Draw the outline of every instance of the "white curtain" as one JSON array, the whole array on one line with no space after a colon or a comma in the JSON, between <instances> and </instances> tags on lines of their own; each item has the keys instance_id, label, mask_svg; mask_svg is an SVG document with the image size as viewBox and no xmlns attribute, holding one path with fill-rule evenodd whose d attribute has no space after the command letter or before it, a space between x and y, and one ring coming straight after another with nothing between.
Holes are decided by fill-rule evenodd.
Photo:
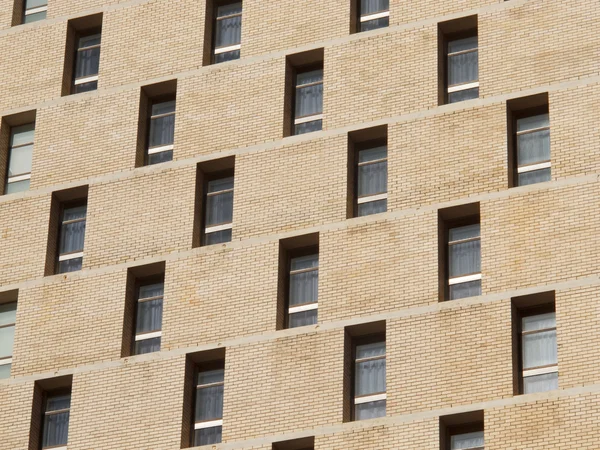
<instances>
[{"instance_id":1,"label":"white curtain","mask_svg":"<svg viewBox=\"0 0 600 450\"><path fill-rule=\"evenodd\" d=\"M322 114L323 104L323 83L314 85L298 88L296 92L296 107L295 112L296 118L318 114Z\"/></svg>"},{"instance_id":2,"label":"white curtain","mask_svg":"<svg viewBox=\"0 0 600 450\"><path fill-rule=\"evenodd\" d=\"M225 47L240 44L241 40L241 36L242 16L240 15L234 17L218 20L216 26L216 35L215 48Z\"/></svg>"},{"instance_id":3,"label":"white curtain","mask_svg":"<svg viewBox=\"0 0 600 450\"><path fill-rule=\"evenodd\" d=\"M143 333L161 330L162 323L163 303L164 286L162 282L158 284L143 286L140 289L139 299L154 297L161 297L158 299L138 302L136 326L136 333Z\"/></svg>"},{"instance_id":4,"label":"white curtain","mask_svg":"<svg viewBox=\"0 0 600 450\"><path fill-rule=\"evenodd\" d=\"M361 16L373 14L381 11L385 11L389 10L389 0L360 0L361 8Z\"/></svg>"},{"instance_id":5,"label":"white curtain","mask_svg":"<svg viewBox=\"0 0 600 450\"><path fill-rule=\"evenodd\" d=\"M480 240L476 240L454 244L449 246L449 274L451 278L468 274L479 273L481 270L481 263Z\"/></svg>"},{"instance_id":6,"label":"white curtain","mask_svg":"<svg viewBox=\"0 0 600 450\"><path fill-rule=\"evenodd\" d=\"M558 372L546 374L536 376L524 377L523 381L524 393L527 394L529 393L544 392L557 389L558 387Z\"/></svg>"},{"instance_id":7,"label":"white curtain","mask_svg":"<svg viewBox=\"0 0 600 450\"><path fill-rule=\"evenodd\" d=\"M317 308L312 310L306 311L290 314L289 319L289 328L291 328L303 326L312 325L317 323L318 313Z\"/></svg>"},{"instance_id":8,"label":"white curtain","mask_svg":"<svg viewBox=\"0 0 600 450\"><path fill-rule=\"evenodd\" d=\"M484 448L484 434L482 430L478 432L474 432L451 436L451 446L450 450L463 450L477 448Z\"/></svg>"},{"instance_id":9,"label":"white curtain","mask_svg":"<svg viewBox=\"0 0 600 450\"><path fill-rule=\"evenodd\" d=\"M358 173L358 193L359 197L377 194L387 192L387 161L384 161L376 163L359 166Z\"/></svg>"},{"instance_id":10,"label":"white curtain","mask_svg":"<svg viewBox=\"0 0 600 450\"><path fill-rule=\"evenodd\" d=\"M386 360L384 358L360 362L357 362L355 366L355 395L360 396L384 392L386 391ZM356 360L385 355L385 342L379 342L370 344L360 345L356 347Z\"/></svg>"},{"instance_id":11,"label":"white curtain","mask_svg":"<svg viewBox=\"0 0 600 450\"><path fill-rule=\"evenodd\" d=\"M518 135L517 140L518 162L518 166L532 164L545 161L550 160L550 130L547 129L534 132Z\"/></svg>"}]
</instances>

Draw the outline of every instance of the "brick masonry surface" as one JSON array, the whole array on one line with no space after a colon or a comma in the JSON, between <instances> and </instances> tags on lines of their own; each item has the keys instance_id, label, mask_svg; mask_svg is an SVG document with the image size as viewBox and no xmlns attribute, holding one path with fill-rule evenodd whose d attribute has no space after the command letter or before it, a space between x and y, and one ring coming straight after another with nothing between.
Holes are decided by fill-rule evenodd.
<instances>
[{"instance_id":1,"label":"brick masonry surface","mask_svg":"<svg viewBox=\"0 0 600 450\"><path fill-rule=\"evenodd\" d=\"M11 377L0 381L0 450L33 450L30 435L36 382L64 375L73 375L68 450L179 450L182 446L183 421L191 400L186 397L186 356L225 348L223 442L217 450L272 450L274 443L313 436L315 450L429 450L440 448L440 417L472 411L484 411L486 450L598 450L600 438L600 322L599 291L600 219L597 210L600 193L600 5L584 0L390 0L390 27L363 33L350 33L350 0L244 1L240 60L212 66L204 63L206 3L189 0L49 0L47 20L12 27L13 11L22 3L0 0L0 111L4 127L21 112L37 112L30 191L0 197L0 299L19 296ZM555 295L560 389L550 392L515 396L511 297L553 291ZM482 296L439 303L438 209L478 202L481 222ZM387 352L387 417L357 422L345 421L344 361L348 327L385 320ZM551 182L509 189L507 101L541 93L548 93L552 163ZM315 233L319 236L318 325L287 330L280 329L280 240ZM387 124L389 181L387 213L348 219L348 133ZM438 23L475 14L478 22L480 99L450 105L438 105ZM124 322L131 319L126 304L128 269L165 262L165 286L161 352L122 358ZM236 160L232 243L197 248L197 166L228 156ZM324 62L323 131L284 138L287 56L323 48ZM89 185L83 271L45 276L53 192ZM142 87L177 79L173 162L146 167L135 167ZM61 97L68 21L99 12L103 17L98 91ZM0 148L0 170L6 170L6 148Z\"/></svg>"}]
</instances>

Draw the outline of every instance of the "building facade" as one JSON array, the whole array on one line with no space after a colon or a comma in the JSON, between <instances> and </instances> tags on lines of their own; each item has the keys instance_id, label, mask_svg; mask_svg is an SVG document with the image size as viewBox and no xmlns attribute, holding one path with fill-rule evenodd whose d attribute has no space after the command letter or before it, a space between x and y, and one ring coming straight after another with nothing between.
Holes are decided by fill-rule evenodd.
<instances>
[{"instance_id":1,"label":"building facade","mask_svg":"<svg viewBox=\"0 0 600 450\"><path fill-rule=\"evenodd\" d=\"M600 5L580 0L323 0L235 1L147 0L0 0L0 256L0 450L83 450L207 448L277 450L535 450L600 448L600 332L599 288L600 216L595 212L600 192Z\"/></svg>"}]
</instances>

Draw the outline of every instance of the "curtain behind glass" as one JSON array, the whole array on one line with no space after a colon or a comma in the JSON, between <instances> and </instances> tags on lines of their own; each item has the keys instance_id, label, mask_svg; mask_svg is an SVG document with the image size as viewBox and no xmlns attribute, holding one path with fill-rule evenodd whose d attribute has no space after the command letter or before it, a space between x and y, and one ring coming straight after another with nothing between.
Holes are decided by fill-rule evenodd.
<instances>
[{"instance_id":1,"label":"curtain behind glass","mask_svg":"<svg viewBox=\"0 0 600 450\"><path fill-rule=\"evenodd\" d=\"M232 222L233 208L233 191L230 191L219 194L207 196L207 213L206 226L212 226Z\"/></svg>"},{"instance_id":2,"label":"curtain behind glass","mask_svg":"<svg viewBox=\"0 0 600 450\"><path fill-rule=\"evenodd\" d=\"M360 7L361 5L360 11L362 16L367 15L373 14L378 12L385 11L389 10L389 0L360 0Z\"/></svg>"},{"instance_id":3,"label":"curtain behind glass","mask_svg":"<svg viewBox=\"0 0 600 450\"><path fill-rule=\"evenodd\" d=\"M42 444L42 448L63 445L67 445L69 420L69 411L53 414L47 414L51 412L70 408L70 395L51 397L47 400L44 419Z\"/></svg>"},{"instance_id":4,"label":"curtain behind glass","mask_svg":"<svg viewBox=\"0 0 600 450\"><path fill-rule=\"evenodd\" d=\"M158 299L138 302L137 313L136 333L138 334L161 330L163 307L163 298ZM163 294L163 283L140 288L140 299L164 295ZM147 288L143 290L143 292L142 288Z\"/></svg>"},{"instance_id":5,"label":"curtain behind glass","mask_svg":"<svg viewBox=\"0 0 600 450\"><path fill-rule=\"evenodd\" d=\"M479 273L481 272L481 263L480 239L460 243L449 245L449 275L452 278L464 275Z\"/></svg>"},{"instance_id":6,"label":"curtain behind glass","mask_svg":"<svg viewBox=\"0 0 600 450\"><path fill-rule=\"evenodd\" d=\"M380 359L357 362L355 364L355 395L360 396L386 392L386 361L384 357ZM357 360L385 355L385 341L376 343L360 345L356 347L356 358Z\"/></svg>"},{"instance_id":7,"label":"curtain behind glass","mask_svg":"<svg viewBox=\"0 0 600 450\"><path fill-rule=\"evenodd\" d=\"M76 222L64 224L64 222L61 226L60 244L59 249L60 254L82 251L84 247L84 243L86 220ZM83 205L77 207L65 209L63 213L63 222L77 219L86 218L87 205Z\"/></svg>"},{"instance_id":8,"label":"curtain behind glass","mask_svg":"<svg viewBox=\"0 0 600 450\"><path fill-rule=\"evenodd\" d=\"M296 109L295 113L297 118L319 114L321 114L323 109L323 83L317 84L299 88L296 91Z\"/></svg>"},{"instance_id":9,"label":"curtain behind glass","mask_svg":"<svg viewBox=\"0 0 600 450\"><path fill-rule=\"evenodd\" d=\"M451 446L450 450L459 450L477 448L481 447L482 449L484 446L484 434L482 430L478 432L474 432L451 436Z\"/></svg>"},{"instance_id":10,"label":"curtain behind glass","mask_svg":"<svg viewBox=\"0 0 600 450\"><path fill-rule=\"evenodd\" d=\"M313 325L317 323L318 317L318 312L319 311L316 309L305 311L289 314L289 328L293 328L303 326Z\"/></svg>"},{"instance_id":11,"label":"curtain behind glass","mask_svg":"<svg viewBox=\"0 0 600 450\"><path fill-rule=\"evenodd\" d=\"M376 163L359 166L358 171L358 193L359 197L383 193L387 192L387 161L384 161Z\"/></svg>"},{"instance_id":12,"label":"curtain behind glass","mask_svg":"<svg viewBox=\"0 0 600 450\"><path fill-rule=\"evenodd\" d=\"M194 445L197 446L216 444L220 443L222 439L222 426L218 426L216 427L212 427L195 430Z\"/></svg>"},{"instance_id":13,"label":"curtain behind glass","mask_svg":"<svg viewBox=\"0 0 600 450\"><path fill-rule=\"evenodd\" d=\"M520 173L518 175L518 186L523 186L542 182L551 181L551 169L549 168Z\"/></svg>"},{"instance_id":14,"label":"curtain behind glass","mask_svg":"<svg viewBox=\"0 0 600 450\"><path fill-rule=\"evenodd\" d=\"M373 214L381 213L387 211L387 199L386 199L358 204L358 216L360 217Z\"/></svg>"},{"instance_id":15,"label":"curtain behind glass","mask_svg":"<svg viewBox=\"0 0 600 450\"><path fill-rule=\"evenodd\" d=\"M223 412L223 396L224 386L221 385L203 388L198 388L196 392L196 405L195 418L196 422L213 420L222 418Z\"/></svg>"},{"instance_id":16,"label":"curtain behind glass","mask_svg":"<svg viewBox=\"0 0 600 450\"><path fill-rule=\"evenodd\" d=\"M208 233L205 236L205 245L211 245L228 242L232 241L232 230L230 229L220 231Z\"/></svg>"},{"instance_id":17,"label":"curtain behind glass","mask_svg":"<svg viewBox=\"0 0 600 450\"><path fill-rule=\"evenodd\" d=\"M384 417L386 414L386 400L380 400L382 401L371 402L360 404L355 405L355 420L363 420L376 418L380 417Z\"/></svg>"},{"instance_id":18,"label":"curtain behind glass","mask_svg":"<svg viewBox=\"0 0 600 450\"><path fill-rule=\"evenodd\" d=\"M318 269L305 272L290 274L289 306L291 306L308 303L315 303L318 299ZM307 256L292 258L290 267L291 271L302 270L312 268L318 268L318 254Z\"/></svg>"},{"instance_id":19,"label":"curtain behind glass","mask_svg":"<svg viewBox=\"0 0 600 450\"><path fill-rule=\"evenodd\" d=\"M544 392L552 390L558 389L558 372L546 374L536 376L524 377L523 381L524 393L526 394L540 392Z\"/></svg>"},{"instance_id":20,"label":"curtain behind glass","mask_svg":"<svg viewBox=\"0 0 600 450\"><path fill-rule=\"evenodd\" d=\"M460 283L449 286L449 292L450 300L453 300L470 297L481 295L481 280L475 280L475 281Z\"/></svg>"},{"instance_id":21,"label":"curtain behind glass","mask_svg":"<svg viewBox=\"0 0 600 450\"><path fill-rule=\"evenodd\" d=\"M478 51L471 52L454 55L448 57L448 85L450 86L473 82L478 80Z\"/></svg>"},{"instance_id":22,"label":"curtain behind glass","mask_svg":"<svg viewBox=\"0 0 600 450\"><path fill-rule=\"evenodd\" d=\"M242 18L241 14L236 16L216 20L216 26L215 47L217 48L240 44L241 40L241 32ZM240 14L242 11L242 3L235 3L218 7L217 12L217 18L219 18L235 14Z\"/></svg>"},{"instance_id":23,"label":"curtain behind glass","mask_svg":"<svg viewBox=\"0 0 600 450\"><path fill-rule=\"evenodd\" d=\"M87 49L77 51L76 60L75 78L81 78L98 75L99 67L99 63L100 47L93 48ZM100 35L96 35L92 37L81 38L80 41L79 48L100 44Z\"/></svg>"},{"instance_id":24,"label":"curtain behind glass","mask_svg":"<svg viewBox=\"0 0 600 450\"><path fill-rule=\"evenodd\" d=\"M156 337L158 338L146 339L140 340L135 342L134 354L138 355L143 354L160 351L161 341L161 337Z\"/></svg>"},{"instance_id":25,"label":"curtain behind glass","mask_svg":"<svg viewBox=\"0 0 600 450\"><path fill-rule=\"evenodd\" d=\"M149 148L170 145L172 145L174 141L174 130L175 114L169 115L151 119L150 125L149 144Z\"/></svg>"}]
</instances>

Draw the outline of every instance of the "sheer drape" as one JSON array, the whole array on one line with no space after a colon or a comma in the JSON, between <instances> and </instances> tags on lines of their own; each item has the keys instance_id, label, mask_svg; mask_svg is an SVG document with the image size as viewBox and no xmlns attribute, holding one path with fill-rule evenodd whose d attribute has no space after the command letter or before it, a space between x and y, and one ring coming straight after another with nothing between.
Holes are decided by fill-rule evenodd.
<instances>
[{"instance_id":1,"label":"sheer drape","mask_svg":"<svg viewBox=\"0 0 600 450\"><path fill-rule=\"evenodd\" d=\"M80 220L70 223L63 223L61 227L60 246L59 251L61 254L82 251L84 247L84 242L86 222L85 220ZM86 204L81 206L67 209L65 209L63 213L63 222L79 219L85 219L87 208Z\"/></svg>"},{"instance_id":2,"label":"sheer drape","mask_svg":"<svg viewBox=\"0 0 600 450\"><path fill-rule=\"evenodd\" d=\"M519 166L533 164L550 160L550 130L548 129L529 132L525 132L528 130L545 127L549 127L549 121L548 114L540 115L517 120L517 131L527 133L517 135L517 157Z\"/></svg>"},{"instance_id":3,"label":"sheer drape","mask_svg":"<svg viewBox=\"0 0 600 450\"><path fill-rule=\"evenodd\" d=\"M100 34L92 36L84 37L79 40L79 49L76 56L76 61L75 78L82 78L97 75L99 70L99 63L100 47L90 48L85 48L100 44Z\"/></svg>"},{"instance_id":4,"label":"sheer drape","mask_svg":"<svg viewBox=\"0 0 600 450\"><path fill-rule=\"evenodd\" d=\"M289 306L316 302L318 298L318 269L297 273L292 273L290 277ZM306 257L293 258L291 262L291 270L294 271L312 268L318 268L318 255L304 256Z\"/></svg>"},{"instance_id":5,"label":"sheer drape","mask_svg":"<svg viewBox=\"0 0 600 450\"><path fill-rule=\"evenodd\" d=\"M164 288L162 283L153 285L145 286L140 287L140 299L155 297L161 297L154 300L142 301L138 302L136 326L136 334L144 333L161 330L162 323L163 303L162 295L163 297Z\"/></svg>"},{"instance_id":6,"label":"sheer drape","mask_svg":"<svg viewBox=\"0 0 600 450\"><path fill-rule=\"evenodd\" d=\"M524 377L523 382L524 394L542 392L558 389L558 372L557 372L534 376Z\"/></svg>"},{"instance_id":7,"label":"sheer drape","mask_svg":"<svg viewBox=\"0 0 600 450\"><path fill-rule=\"evenodd\" d=\"M360 396L386 392L386 362L385 358L365 361L357 361L355 368L355 395ZM376 343L357 346L356 353L356 359L369 358L385 355L385 343Z\"/></svg>"},{"instance_id":8,"label":"sheer drape","mask_svg":"<svg viewBox=\"0 0 600 450\"><path fill-rule=\"evenodd\" d=\"M449 287L450 300L453 300L470 297L477 296L481 294L481 279L473 281L455 284Z\"/></svg>"},{"instance_id":9,"label":"sheer drape","mask_svg":"<svg viewBox=\"0 0 600 450\"><path fill-rule=\"evenodd\" d=\"M478 79L478 53L477 49L478 41L478 37L474 36L468 38L455 40L448 43L448 86L450 86L477 81ZM458 52L464 52L466 53L452 54Z\"/></svg>"},{"instance_id":10,"label":"sheer drape","mask_svg":"<svg viewBox=\"0 0 600 450\"><path fill-rule=\"evenodd\" d=\"M169 114L169 115L153 118L151 120L149 138L149 148L164 146L173 144L174 140L174 130L175 114ZM166 112L159 113L162 114L173 113L175 110L175 102L167 102L173 105L171 108Z\"/></svg>"},{"instance_id":11,"label":"sheer drape","mask_svg":"<svg viewBox=\"0 0 600 450\"><path fill-rule=\"evenodd\" d=\"M235 3L218 7L217 14L215 41L215 48L231 46L239 44L241 41L241 36L242 16L224 17L236 14L240 14L242 11L242 3Z\"/></svg>"},{"instance_id":12,"label":"sheer drape","mask_svg":"<svg viewBox=\"0 0 600 450\"><path fill-rule=\"evenodd\" d=\"M359 217L368 215L375 214L387 211L387 198L382 200L362 203L358 205L358 215Z\"/></svg>"},{"instance_id":13,"label":"sheer drape","mask_svg":"<svg viewBox=\"0 0 600 450\"><path fill-rule=\"evenodd\" d=\"M551 171L550 167L545 169L535 170L534 171L519 173L518 176L518 185L523 186L542 182L551 181Z\"/></svg>"},{"instance_id":14,"label":"sheer drape","mask_svg":"<svg viewBox=\"0 0 600 450\"><path fill-rule=\"evenodd\" d=\"M299 312L290 314L289 317L289 328L304 326L313 325L317 323L318 316L318 312L317 308L312 310Z\"/></svg>"},{"instance_id":15,"label":"sheer drape","mask_svg":"<svg viewBox=\"0 0 600 450\"><path fill-rule=\"evenodd\" d=\"M219 194L210 195L210 194L222 191L230 190L234 188L234 180L232 176L224 179L210 181L208 184L208 190L206 210L206 226L212 226L232 222L233 208L233 191L218 193Z\"/></svg>"},{"instance_id":16,"label":"sheer drape","mask_svg":"<svg viewBox=\"0 0 600 450\"><path fill-rule=\"evenodd\" d=\"M358 196L367 196L387 192L387 161L384 161L376 163L359 166L358 175Z\"/></svg>"},{"instance_id":17,"label":"sheer drape","mask_svg":"<svg viewBox=\"0 0 600 450\"><path fill-rule=\"evenodd\" d=\"M296 86L297 84L296 94L295 117L298 118L322 113L323 103L323 73L322 69L297 74Z\"/></svg>"},{"instance_id":18,"label":"sheer drape","mask_svg":"<svg viewBox=\"0 0 600 450\"><path fill-rule=\"evenodd\" d=\"M382 401L371 402L355 405L355 420L363 420L376 418L380 417L384 417L386 414L386 400L380 400Z\"/></svg>"},{"instance_id":19,"label":"sheer drape","mask_svg":"<svg viewBox=\"0 0 600 450\"><path fill-rule=\"evenodd\" d=\"M140 340L135 342L135 349L134 354L143 354L155 352L160 351L161 341L161 337L156 337L158 338L146 339Z\"/></svg>"},{"instance_id":20,"label":"sheer drape","mask_svg":"<svg viewBox=\"0 0 600 450\"><path fill-rule=\"evenodd\" d=\"M451 278L469 274L479 273L481 269L480 244L480 240L475 240L454 244L449 247L449 259L450 263L449 272Z\"/></svg>"},{"instance_id":21,"label":"sheer drape","mask_svg":"<svg viewBox=\"0 0 600 450\"><path fill-rule=\"evenodd\" d=\"M538 315L525 317L522 321L523 339L523 368L525 369L557 364L557 356L556 330L537 331L556 327L555 313L548 313Z\"/></svg>"},{"instance_id":22,"label":"sheer drape","mask_svg":"<svg viewBox=\"0 0 600 450\"><path fill-rule=\"evenodd\" d=\"M378 12L385 11L389 10L389 0L360 0L360 12L362 16L373 14Z\"/></svg>"},{"instance_id":23,"label":"sheer drape","mask_svg":"<svg viewBox=\"0 0 600 450\"><path fill-rule=\"evenodd\" d=\"M450 450L463 450L477 448L484 448L484 434L482 430L478 432L474 432L451 436L451 446Z\"/></svg>"},{"instance_id":24,"label":"sheer drape","mask_svg":"<svg viewBox=\"0 0 600 450\"><path fill-rule=\"evenodd\" d=\"M220 443L222 439L222 426L218 426L216 427L212 427L195 430L195 446L209 445L213 444Z\"/></svg>"},{"instance_id":25,"label":"sheer drape","mask_svg":"<svg viewBox=\"0 0 600 450\"><path fill-rule=\"evenodd\" d=\"M198 422L222 418L223 406L223 385L200 387L203 385L221 382L224 380L224 371L222 369L210 371L202 372L198 374L198 387L196 393L196 400L195 421Z\"/></svg>"}]
</instances>

